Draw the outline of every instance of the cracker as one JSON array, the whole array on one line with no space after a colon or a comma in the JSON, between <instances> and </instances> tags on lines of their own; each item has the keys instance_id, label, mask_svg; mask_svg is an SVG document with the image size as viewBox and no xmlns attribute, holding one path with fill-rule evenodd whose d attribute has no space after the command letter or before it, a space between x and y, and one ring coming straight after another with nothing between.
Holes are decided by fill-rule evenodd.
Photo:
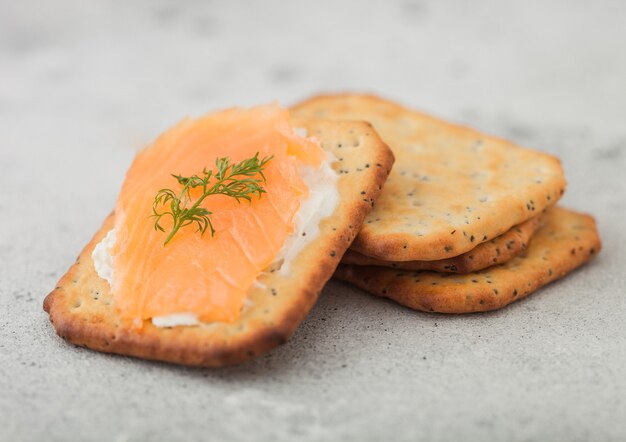
<instances>
[{"instance_id":1,"label":"cracker","mask_svg":"<svg viewBox=\"0 0 626 442\"><path fill-rule=\"evenodd\" d=\"M540 225L542 215L538 215L509 230L503 234L479 245L470 251L456 257L433 261L417 261L395 262L385 261L372 258L349 249L341 260L342 264L351 264L363 266L379 266L407 270L427 270L448 273L455 273L464 274L481 270L490 266L506 262L525 250L532 236Z\"/></svg>"},{"instance_id":2,"label":"cracker","mask_svg":"<svg viewBox=\"0 0 626 442\"><path fill-rule=\"evenodd\" d=\"M526 252L504 264L466 275L455 275L430 272L412 272L379 267L366 267L350 265L340 265L335 275L339 279L349 282L373 294L391 299L413 309L430 312L453 313L471 313L498 309L526 296L545 285L564 276L596 255L601 250L601 243L594 219L589 216L555 206L546 212L544 224L534 236Z\"/></svg>"},{"instance_id":3,"label":"cracker","mask_svg":"<svg viewBox=\"0 0 626 442\"><path fill-rule=\"evenodd\" d=\"M484 134L472 129L452 124L405 108L395 103L371 96L346 94L333 96L318 96L294 107L294 114L302 116L338 119L354 119L370 121L381 136L394 152L397 161L381 196L351 248L365 255L387 261L433 261L457 256L469 251L481 243L497 237L513 227L540 213L559 199L565 188L565 180L559 160L549 155L517 146L505 140Z\"/></svg>"},{"instance_id":4,"label":"cracker","mask_svg":"<svg viewBox=\"0 0 626 442\"><path fill-rule=\"evenodd\" d=\"M393 163L393 155L369 124L361 122L339 122L295 119L293 123L295 127L304 127L321 141L323 148L340 158L332 167L340 172L338 183L340 202L333 215L321 221L319 237L308 244L292 262L288 276L281 276L278 272L265 274L260 281L266 288L255 287L248 296L253 306L244 310L239 319L232 323L213 323L190 327L157 328L148 320L139 332L121 322L114 307L108 283L96 275L91 256L93 248L114 225L114 214L108 217L101 228L81 253L76 262L62 278L53 292L45 298L44 307L60 336L77 345L100 351L196 366L221 366L241 362L265 352L286 341L313 306L323 286L331 276L343 254L359 230L366 215L379 195Z\"/></svg>"}]
</instances>

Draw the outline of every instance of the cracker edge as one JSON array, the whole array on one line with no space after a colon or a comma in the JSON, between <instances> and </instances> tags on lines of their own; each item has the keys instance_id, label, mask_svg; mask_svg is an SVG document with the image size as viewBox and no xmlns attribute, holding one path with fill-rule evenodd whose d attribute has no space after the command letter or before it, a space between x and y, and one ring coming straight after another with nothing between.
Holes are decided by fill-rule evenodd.
<instances>
[{"instance_id":1,"label":"cracker edge","mask_svg":"<svg viewBox=\"0 0 626 442\"><path fill-rule=\"evenodd\" d=\"M429 261L409 261L399 262L379 260L349 249L342 259L341 264L364 266L380 266L399 270L420 271L431 271L456 274L466 274L478 271L497 264L502 264L517 256L526 249L534 234L541 226L543 213L514 226L502 235L480 244L473 249L458 256L441 260ZM501 259L496 258L490 249L495 246L492 241L503 241L510 238L507 242L514 242L514 247L509 249L505 243ZM517 228L520 231L512 231Z\"/></svg>"},{"instance_id":2,"label":"cracker edge","mask_svg":"<svg viewBox=\"0 0 626 442\"><path fill-rule=\"evenodd\" d=\"M551 275L546 272L540 277L533 276L533 281L521 292L507 286L506 293L495 294L490 287L474 294L471 305L467 303L464 295L466 286L459 290L451 290L445 293L435 292L430 293L426 290L418 296L409 288L400 284L394 288L393 280L388 288L368 286L358 277L354 275L353 270L358 268L360 272L368 272L369 279L376 280L378 272L382 271L384 276L395 269L375 267L361 267L349 265L340 265L335 272L334 278L351 284L371 294L391 300L406 307L423 312L447 314L461 314L485 312L500 309L535 292L548 284L564 277L588 262L598 255L602 248L602 243L595 219L591 215L556 207L576 214L585 220L591 228L587 235L585 249L571 253L569 246L559 250L559 261L571 260L559 271L555 271Z\"/></svg>"}]
</instances>

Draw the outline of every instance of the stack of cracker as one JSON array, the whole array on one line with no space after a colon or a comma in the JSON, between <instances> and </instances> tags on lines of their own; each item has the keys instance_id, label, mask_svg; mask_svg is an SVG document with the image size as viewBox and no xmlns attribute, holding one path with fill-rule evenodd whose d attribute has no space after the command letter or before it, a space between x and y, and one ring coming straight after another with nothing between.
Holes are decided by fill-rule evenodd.
<instances>
[{"instance_id":1,"label":"stack of cracker","mask_svg":"<svg viewBox=\"0 0 626 442\"><path fill-rule=\"evenodd\" d=\"M448 123L372 96L356 95L317 96L294 107L294 115L332 119L362 120L370 122L395 154L396 162L380 197L336 272L335 277L353 284L373 294L389 298L416 310L449 313L464 313L493 310L504 306L567 274L587 261L600 250L601 244L594 220L589 216L556 206L565 189L565 180L560 161L556 158L468 128Z\"/></svg>"}]
</instances>

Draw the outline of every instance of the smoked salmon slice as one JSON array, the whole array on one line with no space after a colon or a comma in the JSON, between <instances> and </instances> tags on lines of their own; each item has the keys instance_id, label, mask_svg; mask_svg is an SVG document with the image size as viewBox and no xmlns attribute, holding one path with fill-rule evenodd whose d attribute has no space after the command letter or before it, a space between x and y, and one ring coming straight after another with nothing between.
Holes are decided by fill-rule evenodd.
<instances>
[{"instance_id":1,"label":"smoked salmon slice","mask_svg":"<svg viewBox=\"0 0 626 442\"><path fill-rule=\"evenodd\" d=\"M293 231L293 220L308 190L298 171L300 165L320 166L326 155L316 142L297 135L290 126L288 111L273 104L249 109L234 108L195 119L186 119L162 135L151 145L139 153L129 169L115 208L115 224L116 240L113 249L113 278L111 286L114 302L120 317L139 326L146 320L154 317L182 313L193 313L203 322L231 322L239 317L248 291L260 274L273 263L286 240ZM273 157L263 168L265 193L242 203L223 195L211 195L201 204L213 213L211 219L216 235L201 235L191 226L179 230L169 243L164 246L165 233L155 230L151 215L155 196L160 189L179 186L172 174L189 176L214 167L217 158L228 157L234 164L258 154L259 158ZM172 224L167 219L162 222L167 230Z\"/></svg>"}]
</instances>

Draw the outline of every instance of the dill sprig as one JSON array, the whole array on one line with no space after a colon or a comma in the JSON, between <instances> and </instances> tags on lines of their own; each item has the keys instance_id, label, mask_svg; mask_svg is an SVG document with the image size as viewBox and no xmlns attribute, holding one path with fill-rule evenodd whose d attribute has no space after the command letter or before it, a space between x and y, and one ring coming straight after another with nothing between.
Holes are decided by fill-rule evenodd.
<instances>
[{"instance_id":1,"label":"dill sprig","mask_svg":"<svg viewBox=\"0 0 626 442\"><path fill-rule=\"evenodd\" d=\"M213 237L215 232L211 219L212 212L200 205L209 195L224 195L234 198L239 202L243 200L250 202L253 195L257 194L259 197L266 192L262 185L266 180L263 171L264 167L274 156L266 157L259 161L258 152L253 156L238 163L231 164L229 157L217 158L215 162L215 170L209 170L205 167L200 175L184 176L171 174L183 187L177 194L173 189L166 188L159 190L154 200L151 216L155 218L154 229L165 233L161 220L168 216L172 218L174 224L164 242L165 246L181 228L195 223L201 236L209 229ZM192 202L191 189L201 188L202 194L196 200Z\"/></svg>"}]
</instances>

